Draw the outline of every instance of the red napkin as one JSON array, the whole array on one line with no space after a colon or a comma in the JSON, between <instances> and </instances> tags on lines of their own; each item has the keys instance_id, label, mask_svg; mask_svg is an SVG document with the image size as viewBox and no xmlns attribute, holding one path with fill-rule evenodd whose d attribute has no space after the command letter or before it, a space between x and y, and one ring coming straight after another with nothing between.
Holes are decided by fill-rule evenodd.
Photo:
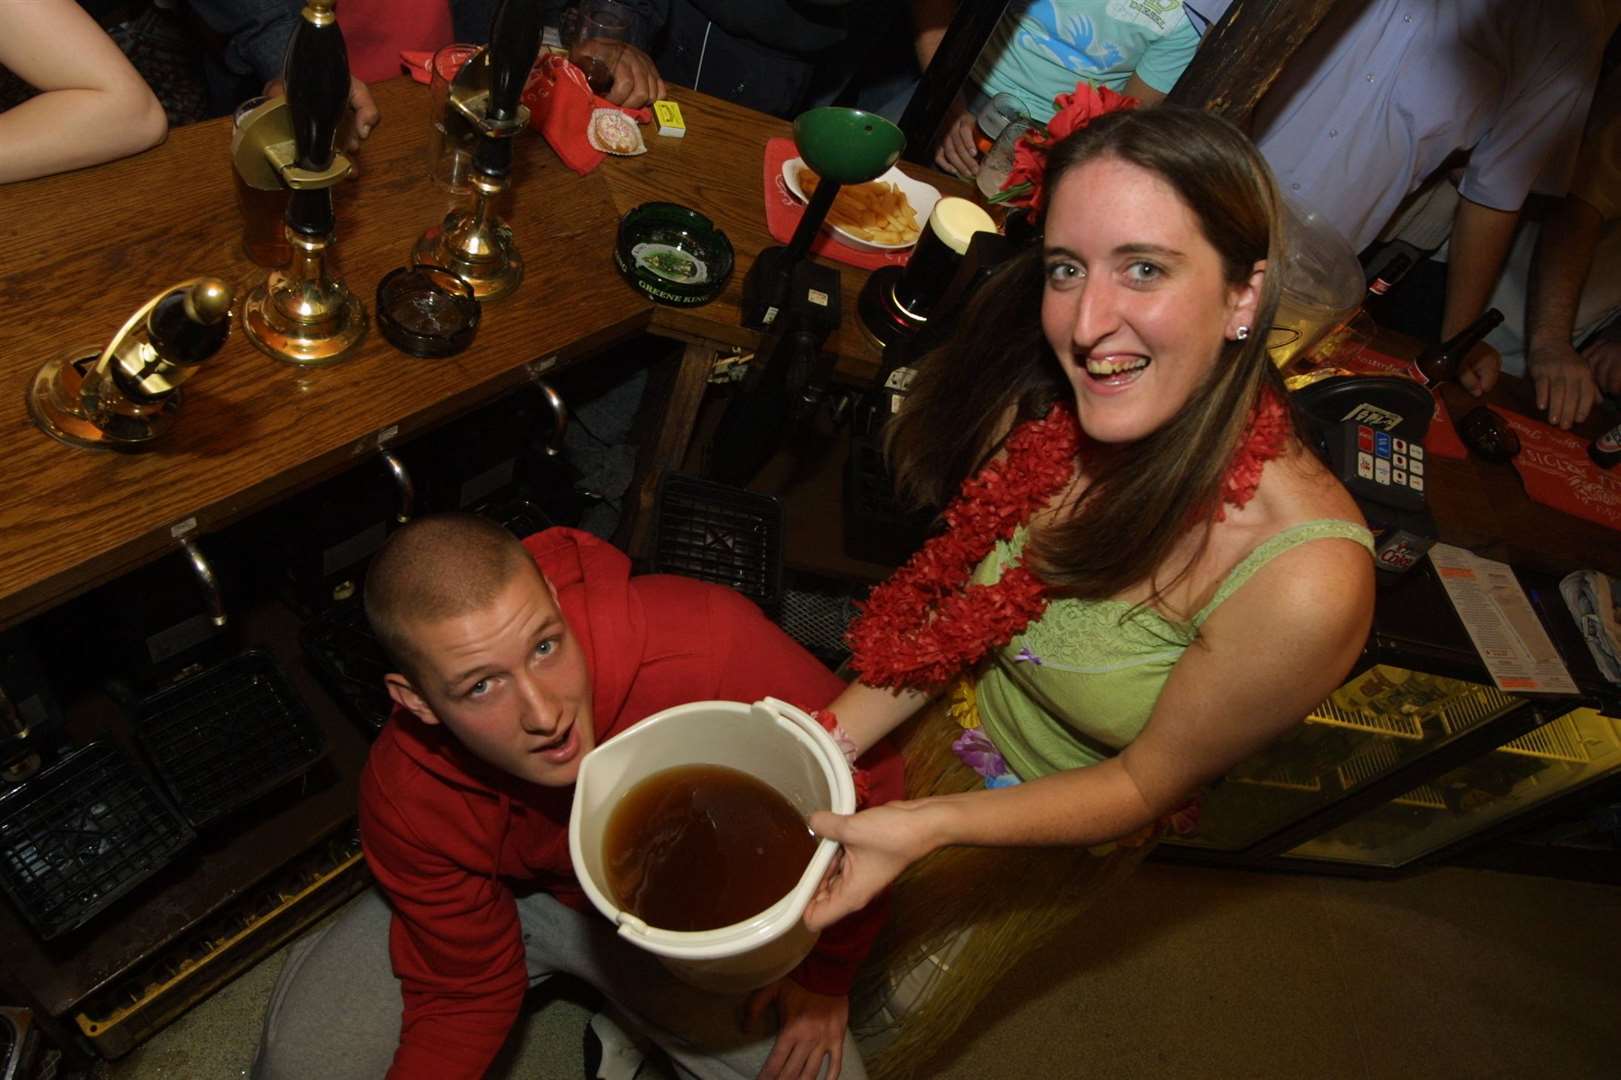
<instances>
[{"instance_id":1,"label":"red napkin","mask_svg":"<svg viewBox=\"0 0 1621 1080\"><path fill-rule=\"evenodd\" d=\"M1540 503L1613 529L1621 530L1621 475L1596 467L1587 455L1587 440L1517 413L1491 406L1515 430L1521 442L1521 451L1513 460L1529 496Z\"/></svg>"},{"instance_id":2,"label":"red napkin","mask_svg":"<svg viewBox=\"0 0 1621 1080\"><path fill-rule=\"evenodd\" d=\"M779 137L767 141L764 158L764 200L768 230L779 243L788 244L804 213L805 206L790 193L782 177L782 167L785 162L800 155L792 139ZM905 265L913 248L889 252L857 249L845 243L829 229L824 229L812 243L811 251L815 255L870 270L890 265Z\"/></svg>"},{"instance_id":3,"label":"red napkin","mask_svg":"<svg viewBox=\"0 0 1621 1080\"><path fill-rule=\"evenodd\" d=\"M525 85L521 101L531 109L531 126L540 132L565 164L580 175L586 175L608 156L591 146L586 134L592 111L597 108L616 108L642 126L653 120L652 109L624 109L592 93L583 73L563 56L547 53L539 58ZM431 53L401 52L401 59L413 78L422 83L430 82L429 65L433 59Z\"/></svg>"},{"instance_id":4,"label":"red napkin","mask_svg":"<svg viewBox=\"0 0 1621 1080\"><path fill-rule=\"evenodd\" d=\"M1465 460L1469 454L1439 396L1432 391L1436 407L1423 443L1427 454L1458 460ZM1418 371L1411 362L1395 358L1372 349L1364 347L1359 353L1345 357L1335 356L1330 363L1362 374L1373 375L1393 374L1418 380Z\"/></svg>"}]
</instances>

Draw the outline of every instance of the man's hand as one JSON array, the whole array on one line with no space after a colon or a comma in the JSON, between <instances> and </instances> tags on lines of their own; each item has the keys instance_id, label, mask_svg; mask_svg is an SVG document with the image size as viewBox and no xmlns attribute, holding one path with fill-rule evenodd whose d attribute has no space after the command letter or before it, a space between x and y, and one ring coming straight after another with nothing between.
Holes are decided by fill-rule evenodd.
<instances>
[{"instance_id":1,"label":"man's hand","mask_svg":"<svg viewBox=\"0 0 1621 1080\"><path fill-rule=\"evenodd\" d=\"M1481 342L1475 346L1465 358L1459 368L1458 383L1473 396L1481 397L1497 383L1501 367L1501 357L1496 349Z\"/></svg>"},{"instance_id":2,"label":"man's hand","mask_svg":"<svg viewBox=\"0 0 1621 1080\"><path fill-rule=\"evenodd\" d=\"M1621 340L1600 339L1591 343L1583 349L1581 356L1589 368L1595 384L1602 392L1612 395L1621 395Z\"/></svg>"},{"instance_id":3,"label":"man's hand","mask_svg":"<svg viewBox=\"0 0 1621 1080\"><path fill-rule=\"evenodd\" d=\"M366 84L351 75L348 102L348 111L338 130L338 148L350 154L356 153L380 119L380 112ZM265 84L263 91L264 96L277 96L285 93L285 85L281 79L273 79Z\"/></svg>"},{"instance_id":4,"label":"man's hand","mask_svg":"<svg viewBox=\"0 0 1621 1080\"><path fill-rule=\"evenodd\" d=\"M826 1080L836 1080L840 1075L849 1008L847 996L832 997L811 992L786 977L755 992L747 1004L747 1022L751 1028L760 1023L767 1009L774 1005L778 1014L779 1030L772 1052L759 1075L760 1080L817 1080L824 1058L829 1059Z\"/></svg>"},{"instance_id":5,"label":"man's hand","mask_svg":"<svg viewBox=\"0 0 1621 1080\"><path fill-rule=\"evenodd\" d=\"M1537 409L1546 411L1549 423L1566 430L1586 419L1599 394L1594 372L1583 357L1566 340L1547 347L1533 346L1527 353L1527 371L1535 383Z\"/></svg>"},{"instance_id":6,"label":"man's hand","mask_svg":"<svg viewBox=\"0 0 1621 1080\"><path fill-rule=\"evenodd\" d=\"M978 153L975 144L975 118L968 110L959 95L954 101L948 119L948 125L935 154L935 163L941 169L952 172L965 179L971 179L977 174L979 167Z\"/></svg>"},{"instance_id":7,"label":"man's hand","mask_svg":"<svg viewBox=\"0 0 1621 1080\"><path fill-rule=\"evenodd\" d=\"M864 907L912 863L939 847L933 832L934 817L932 800L895 801L849 816L820 812L813 814L808 824L816 835L834 840L844 845L807 908L803 921L810 930L817 932Z\"/></svg>"},{"instance_id":8,"label":"man's hand","mask_svg":"<svg viewBox=\"0 0 1621 1080\"><path fill-rule=\"evenodd\" d=\"M615 105L633 109L645 107L666 94L666 86L651 58L636 47L625 43L601 39L590 39L575 46L574 53L597 57L612 68L613 82L609 90L602 96Z\"/></svg>"}]
</instances>

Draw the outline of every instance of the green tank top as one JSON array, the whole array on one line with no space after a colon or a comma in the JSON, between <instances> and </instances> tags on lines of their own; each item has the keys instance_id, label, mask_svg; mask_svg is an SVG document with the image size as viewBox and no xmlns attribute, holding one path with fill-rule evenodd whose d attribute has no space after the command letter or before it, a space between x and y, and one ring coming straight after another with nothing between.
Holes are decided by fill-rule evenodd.
<instances>
[{"instance_id":1,"label":"green tank top","mask_svg":"<svg viewBox=\"0 0 1621 1080\"><path fill-rule=\"evenodd\" d=\"M998 650L974 685L983 729L1021 779L1027 780L1057 771L1094 764L1120 751L1142 731L1172 670L1211 613L1272 559L1298 545L1322 539L1348 539L1373 551L1373 538L1365 527L1345 520L1323 519L1293 525L1262 542L1223 579L1209 603L1187 623L1176 623L1148 608L1117 600L1093 601L1062 599L1051 602L1041 618ZM1018 558L1028 535L1022 527L1010 541L1000 541L975 571L974 582L990 585Z\"/></svg>"}]
</instances>

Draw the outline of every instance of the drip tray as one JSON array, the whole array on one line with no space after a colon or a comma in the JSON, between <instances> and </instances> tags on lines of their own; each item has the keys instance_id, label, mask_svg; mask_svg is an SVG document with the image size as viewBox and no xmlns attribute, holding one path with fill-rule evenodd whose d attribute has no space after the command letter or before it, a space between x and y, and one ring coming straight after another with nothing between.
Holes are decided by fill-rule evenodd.
<instances>
[{"instance_id":1,"label":"drip tray","mask_svg":"<svg viewBox=\"0 0 1621 1080\"><path fill-rule=\"evenodd\" d=\"M111 744L92 743L65 758L0 799L0 885L37 933L46 941L77 928L168 863L196 834L166 801L158 788L128 756Z\"/></svg>"},{"instance_id":2,"label":"drip tray","mask_svg":"<svg viewBox=\"0 0 1621 1080\"><path fill-rule=\"evenodd\" d=\"M135 729L138 741L189 821L198 827L241 807L310 769L327 751L321 729L272 656L258 649L235 657L144 700L136 708Z\"/></svg>"}]
</instances>

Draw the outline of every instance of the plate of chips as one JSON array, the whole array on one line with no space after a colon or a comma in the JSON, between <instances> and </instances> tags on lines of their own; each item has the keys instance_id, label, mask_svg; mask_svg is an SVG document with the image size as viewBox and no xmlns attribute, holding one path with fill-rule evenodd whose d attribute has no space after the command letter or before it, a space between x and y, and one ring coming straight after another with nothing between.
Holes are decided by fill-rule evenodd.
<instances>
[{"instance_id":1,"label":"plate of chips","mask_svg":"<svg viewBox=\"0 0 1621 1080\"><path fill-rule=\"evenodd\" d=\"M892 167L877 179L862 184L842 186L834 201L825 223L843 243L860 250L883 251L903 250L915 244L940 195L938 190ZM786 189L797 199L807 204L821 178L800 158L796 157L783 162L782 175Z\"/></svg>"}]
</instances>

